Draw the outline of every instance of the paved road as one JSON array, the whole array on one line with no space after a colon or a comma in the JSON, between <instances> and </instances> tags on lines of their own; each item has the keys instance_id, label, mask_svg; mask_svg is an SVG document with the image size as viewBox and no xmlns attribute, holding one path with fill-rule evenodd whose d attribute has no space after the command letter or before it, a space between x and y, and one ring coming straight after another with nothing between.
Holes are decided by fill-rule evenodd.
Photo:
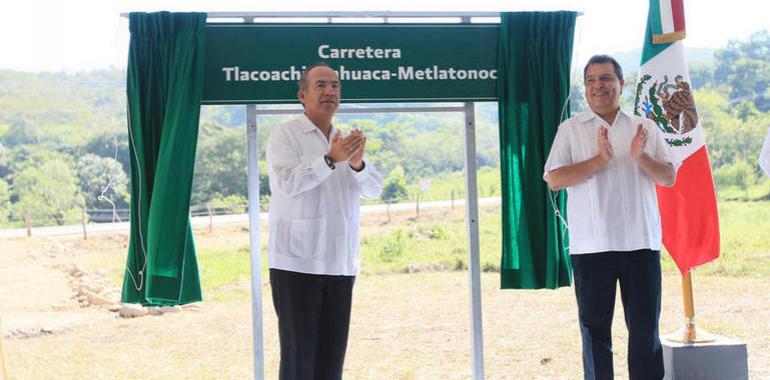
<instances>
[{"instance_id":1,"label":"paved road","mask_svg":"<svg viewBox=\"0 0 770 380\"><path fill-rule=\"evenodd\" d=\"M82 225L70 225L64 226L32 227L32 236L43 236L64 235L83 234L83 229ZM128 231L129 227L129 222L124 222L120 223L93 223L86 226L87 234L118 231ZM219 215L213 216L213 224L240 223L248 223L248 214L232 214L230 215ZM0 229L0 238L5 238L22 237L26 236L26 229L21 228L19 229ZM446 208L451 207L451 201L442 201L424 202L420 204L420 209L435 208ZM386 212L386 205L382 204L374 205L362 206L361 212L368 214ZM391 205L391 211L415 210L415 203L399 203ZM208 216L192 217L192 225L206 225L210 222ZM500 204L500 198L480 198L478 204ZM464 206L465 200L455 200L455 206ZM267 220L267 213L260 213L260 220Z\"/></svg>"}]
</instances>

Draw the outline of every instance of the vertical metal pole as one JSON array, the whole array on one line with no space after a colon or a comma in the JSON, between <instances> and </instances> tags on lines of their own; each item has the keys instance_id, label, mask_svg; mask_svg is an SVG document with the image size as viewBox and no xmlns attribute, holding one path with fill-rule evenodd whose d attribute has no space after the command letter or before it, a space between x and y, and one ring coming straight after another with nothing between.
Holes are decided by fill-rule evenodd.
<instances>
[{"instance_id":1,"label":"vertical metal pole","mask_svg":"<svg viewBox=\"0 0 770 380\"><path fill-rule=\"evenodd\" d=\"M480 274L478 210L477 177L475 131L475 118L474 103L467 101L464 105L465 109L465 158L466 198L466 215L469 261L469 288L471 312L472 351L472 359L473 379L480 380L484 378L483 363L483 339Z\"/></svg>"},{"instance_id":2,"label":"vertical metal pole","mask_svg":"<svg viewBox=\"0 0 770 380\"><path fill-rule=\"evenodd\" d=\"M482 318L480 272L478 212L477 176L475 130L475 114L474 103L465 101L465 167L466 189L466 219L469 251L469 281L470 291L472 344L473 354L472 364L474 380L480 380L484 379L483 360L483 333ZM472 20L470 16L463 16L460 21L465 24L470 24Z\"/></svg>"},{"instance_id":3,"label":"vertical metal pole","mask_svg":"<svg viewBox=\"0 0 770 380\"><path fill-rule=\"evenodd\" d=\"M247 119L248 163L248 205L249 221L251 278L252 304L254 380L264 380L262 301L262 265L260 243L260 223L259 219L260 211L258 149L258 140L256 114L256 105L246 105Z\"/></svg>"}]
</instances>

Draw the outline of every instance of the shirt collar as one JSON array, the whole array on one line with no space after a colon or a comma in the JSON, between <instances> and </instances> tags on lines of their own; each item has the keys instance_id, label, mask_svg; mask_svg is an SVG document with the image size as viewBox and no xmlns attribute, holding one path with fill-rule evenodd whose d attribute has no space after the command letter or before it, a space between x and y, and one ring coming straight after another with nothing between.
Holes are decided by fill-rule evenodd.
<instances>
[{"instance_id":1,"label":"shirt collar","mask_svg":"<svg viewBox=\"0 0 770 380\"><path fill-rule=\"evenodd\" d=\"M601 119L601 117L594 112L590 108L586 111L576 116L581 123L584 123L594 119ZM629 116L621 108L618 113L615 120L616 122L622 118L628 118Z\"/></svg>"},{"instance_id":2,"label":"shirt collar","mask_svg":"<svg viewBox=\"0 0 770 380\"><path fill-rule=\"evenodd\" d=\"M584 123L599 117L594 112L589 109L590 110L588 110L577 115L577 119L582 123Z\"/></svg>"},{"instance_id":3,"label":"shirt collar","mask_svg":"<svg viewBox=\"0 0 770 380\"><path fill-rule=\"evenodd\" d=\"M303 113L302 113L300 117L302 131L306 134L317 132L321 136L323 137L323 134L319 128ZM336 130L333 124L330 131L330 136L333 136Z\"/></svg>"},{"instance_id":4,"label":"shirt collar","mask_svg":"<svg viewBox=\"0 0 770 380\"><path fill-rule=\"evenodd\" d=\"M302 113L300 117L301 122L302 130L305 133L311 133L316 130L320 131L310 119L303 113Z\"/></svg>"}]
</instances>

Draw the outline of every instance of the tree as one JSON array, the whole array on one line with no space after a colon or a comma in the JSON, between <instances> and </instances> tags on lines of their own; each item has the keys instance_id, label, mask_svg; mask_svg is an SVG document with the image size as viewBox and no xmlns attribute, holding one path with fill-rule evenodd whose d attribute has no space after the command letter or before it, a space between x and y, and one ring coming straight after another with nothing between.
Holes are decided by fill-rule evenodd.
<instances>
[{"instance_id":1,"label":"tree","mask_svg":"<svg viewBox=\"0 0 770 380\"><path fill-rule=\"evenodd\" d=\"M271 192L269 184L269 177L268 172L267 165L265 160L261 160L258 165L259 169L259 191L261 199L269 199Z\"/></svg>"},{"instance_id":2,"label":"tree","mask_svg":"<svg viewBox=\"0 0 770 380\"><path fill-rule=\"evenodd\" d=\"M246 206L248 202L247 198L239 195L231 195L224 197L220 197L216 194L214 194L209 204L214 210L214 214L239 214L248 212L248 207Z\"/></svg>"},{"instance_id":3,"label":"tree","mask_svg":"<svg viewBox=\"0 0 770 380\"><path fill-rule=\"evenodd\" d=\"M744 123L753 117L759 116L760 113L757 109L755 105L752 101L745 100L740 102L733 107L733 114Z\"/></svg>"},{"instance_id":4,"label":"tree","mask_svg":"<svg viewBox=\"0 0 770 380\"><path fill-rule=\"evenodd\" d=\"M193 192L191 200L192 205L207 203L215 193L224 198L230 195L247 196L247 172L246 139L244 135L240 130L230 129L215 125L207 125L202 128L201 135L205 135L205 139L201 138L197 151L193 183Z\"/></svg>"},{"instance_id":5,"label":"tree","mask_svg":"<svg viewBox=\"0 0 770 380\"><path fill-rule=\"evenodd\" d=\"M703 88L713 83L714 81L714 70L712 64L698 63L692 63L689 68L689 72L691 81L692 88L697 89Z\"/></svg>"},{"instance_id":6,"label":"tree","mask_svg":"<svg viewBox=\"0 0 770 380\"><path fill-rule=\"evenodd\" d=\"M746 191L746 197L748 200L748 188L756 183L757 178L754 168L740 157L737 157L732 164L724 165L714 171L714 180L718 188L727 187L734 187Z\"/></svg>"},{"instance_id":7,"label":"tree","mask_svg":"<svg viewBox=\"0 0 770 380\"><path fill-rule=\"evenodd\" d=\"M753 34L745 41L734 40L729 42L727 47L716 52L715 57L717 62L714 74L715 82L723 84L729 84L731 89L730 96L732 102L739 102L743 100L752 100L757 108L763 112L770 110L770 68L770 34L767 29Z\"/></svg>"},{"instance_id":8,"label":"tree","mask_svg":"<svg viewBox=\"0 0 770 380\"><path fill-rule=\"evenodd\" d=\"M379 171L383 173L388 173L405 160L405 145L404 124L396 122L392 122L382 125L375 120L357 119L352 119L348 123L336 125L339 128L347 131L355 129L359 129L364 133L367 138L365 155L369 163L373 165Z\"/></svg>"},{"instance_id":9,"label":"tree","mask_svg":"<svg viewBox=\"0 0 770 380\"><path fill-rule=\"evenodd\" d=\"M120 163L111 158L98 156L93 154L87 154L78 160L75 169L80 185L80 190L85 198L85 204L87 209L97 209L112 208L114 203L115 208L122 209L128 207L129 192L128 191L128 178ZM100 199L101 195L107 199Z\"/></svg>"},{"instance_id":10,"label":"tree","mask_svg":"<svg viewBox=\"0 0 770 380\"><path fill-rule=\"evenodd\" d=\"M9 186L4 180L0 179L0 226L7 222L7 219L9 215L11 203L10 202L10 197Z\"/></svg>"},{"instance_id":11,"label":"tree","mask_svg":"<svg viewBox=\"0 0 770 380\"><path fill-rule=\"evenodd\" d=\"M731 165L737 157L749 162L755 162L760 152L766 128L770 120L768 113L754 113L744 107L730 107L726 97L723 92L712 90L698 90L695 95L698 112L703 126L711 164L715 169L725 165ZM757 164L755 172L759 173L759 168Z\"/></svg>"},{"instance_id":12,"label":"tree","mask_svg":"<svg viewBox=\"0 0 770 380\"><path fill-rule=\"evenodd\" d=\"M34 144L26 144L13 147L8 155L8 164L6 180L12 185L16 175L31 167L40 167L45 163L49 161L58 161L63 163L68 166L72 164L72 157L64 153L50 150Z\"/></svg>"},{"instance_id":13,"label":"tree","mask_svg":"<svg viewBox=\"0 0 770 380\"><path fill-rule=\"evenodd\" d=\"M411 182L421 178L429 178L441 173L460 171L464 168L463 141L463 134L461 126L456 126L454 131L439 130L431 132L424 132L411 139L406 148L407 159L403 161L404 170Z\"/></svg>"},{"instance_id":14,"label":"tree","mask_svg":"<svg viewBox=\"0 0 770 380\"><path fill-rule=\"evenodd\" d=\"M124 172L129 172L129 164L128 133L118 133L106 132L97 135L88 142L85 147L85 153L90 153L102 157L108 157L114 159L117 157L117 161L121 164Z\"/></svg>"},{"instance_id":15,"label":"tree","mask_svg":"<svg viewBox=\"0 0 770 380\"><path fill-rule=\"evenodd\" d=\"M408 193L405 180L404 168L400 165L391 170L386 179L381 194L381 198L387 205L387 209L388 224L391 220L390 209L390 204L408 198Z\"/></svg>"},{"instance_id":16,"label":"tree","mask_svg":"<svg viewBox=\"0 0 770 380\"><path fill-rule=\"evenodd\" d=\"M408 196L403 167L397 165L389 174L385 182L381 195L381 199L387 203L394 203L407 198Z\"/></svg>"},{"instance_id":17,"label":"tree","mask_svg":"<svg viewBox=\"0 0 770 380\"><path fill-rule=\"evenodd\" d=\"M13 185L13 191L18 199L15 213L22 216L24 208L29 210L35 224L48 223L54 223L58 225L63 225L67 223L73 223L79 220L84 202L75 176L71 168L62 161L47 161L39 166L31 166L26 168L15 177Z\"/></svg>"},{"instance_id":18,"label":"tree","mask_svg":"<svg viewBox=\"0 0 770 380\"><path fill-rule=\"evenodd\" d=\"M0 178L5 178L10 175L11 154L10 150L0 143Z\"/></svg>"},{"instance_id":19,"label":"tree","mask_svg":"<svg viewBox=\"0 0 770 380\"><path fill-rule=\"evenodd\" d=\"M0 139L1 142L10 147L26 144L38 144L40 139L40 133L39 128L28 120L23 118L16 118L11 120L10 127L2 136Z\"/></svg>"}]
</instances>

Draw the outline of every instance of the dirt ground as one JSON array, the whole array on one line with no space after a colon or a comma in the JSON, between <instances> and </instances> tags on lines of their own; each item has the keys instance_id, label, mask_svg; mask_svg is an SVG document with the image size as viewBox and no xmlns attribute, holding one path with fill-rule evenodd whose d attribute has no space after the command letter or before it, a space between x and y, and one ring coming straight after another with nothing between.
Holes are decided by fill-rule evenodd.
<instances>
[{"instance_id":1,"label":"dirt ground","mask_svg":"<svg viewBox=\"0 0 770 380\"><path fill-rule=\"evenodd\" d=\"M0 240L0 303L7 371L12 379L81 378L191 378L244 379L253 377L251 302L203 302L176 312L126 319L102 306L84 306L81 292L83 275L95 283L106 284L109 274L99 268L95 254L125 258L126 234L102 234L88 237L40 237ZM467 379L471 377L471 352L467 272L426 273L360 276L356 283L348 353L345 365L345 379ZM498 273L483 273L482 280L485 375L491 379L582 379L580 343L573 289L529 291L500 291ZM747 343L751 379L770 378L770 296L765 280L721 277L700 277L695 276L697 325L714 333ZM277 379L278 351L276 322L268 284L264 284L262 295L265 379ZM665 274L661 332L673 332L682 325L681 283L677 273ZM242 226L218 227L215 233L198 233L196 237L199 247L217 247L245 245L249 239ZM617 378L626 378L626 333L619 301L614 321L615 365ZM99 286L101 294L117 299L119 290L112 279L113 286ZM242 282L233 285L245 293L250 293L250 283Z\"/></svg>"}]
</instances>

